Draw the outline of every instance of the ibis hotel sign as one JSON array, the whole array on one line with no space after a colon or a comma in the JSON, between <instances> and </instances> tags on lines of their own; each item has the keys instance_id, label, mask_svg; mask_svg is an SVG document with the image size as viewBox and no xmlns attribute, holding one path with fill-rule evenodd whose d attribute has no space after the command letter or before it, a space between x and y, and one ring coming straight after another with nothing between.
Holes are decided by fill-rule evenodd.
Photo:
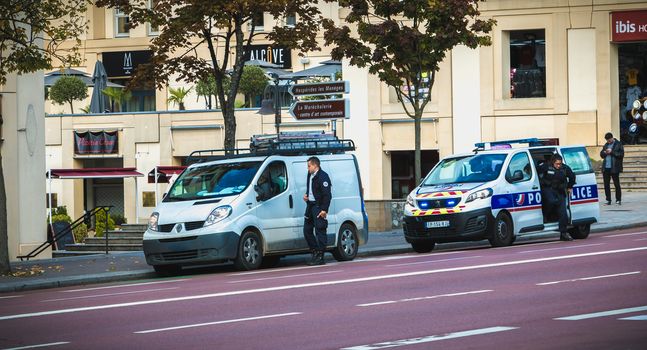
<instances>
[{"instance_id":1,"label":"ibis hotel sign","mask_svg":"<svg viewBox=\"0 0 647 350\"><path fill-rule=\"evenodd\" d=\"M611 12L611 42L624 42L647 41L647 10L643 10L639 11L633 11Z\"/></svg>"}]
</instances>

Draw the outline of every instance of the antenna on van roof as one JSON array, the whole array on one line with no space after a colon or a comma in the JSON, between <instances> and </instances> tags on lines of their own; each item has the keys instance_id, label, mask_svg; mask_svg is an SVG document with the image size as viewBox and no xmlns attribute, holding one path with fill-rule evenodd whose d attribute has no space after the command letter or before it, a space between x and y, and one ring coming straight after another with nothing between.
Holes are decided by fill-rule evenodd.
<instances>
[{"instance_id":1,"label":"antenna on van roof","mask_svg":"<svg viewBox=\"0 0 647 350\"><path fill-rule=\"evenodd\" d=\"M342 153L355 150L355 146L353 141L348 139L340 139L331 133L327 133L323 131L293 131L289 132L281 132L278 134L267 134L253 135L250 140L250 147L247 149L236 149L228 151L224 149L203 150L193 151L186 160L187 165L195 163L215 160L257 156L282 155L316 155Z\"/></svg>"}]
</instances>

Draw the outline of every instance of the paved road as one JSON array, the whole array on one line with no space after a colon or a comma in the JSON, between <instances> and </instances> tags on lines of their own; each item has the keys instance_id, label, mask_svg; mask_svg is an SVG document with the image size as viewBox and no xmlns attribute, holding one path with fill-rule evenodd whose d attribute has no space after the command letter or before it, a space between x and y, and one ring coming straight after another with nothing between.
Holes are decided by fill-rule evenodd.
<instances>
[{"instance_id":1,"label":"paved road","mask_svg":"<svg viewBox=\"0 0 647 350\"><path fill-rule=\"evenodd\" d=\"M0 349L38 345L58 349L132 349L380 349L384 348L427 349L434 347L445 349L521 348L526 349L644 349L647 343L647 229L633 229L592 236L586 240L571 242L533 242L495 249L478 247L427 254L404 254L360 259L345 263L332 263L319 267L291 266L243 273L227 270L222 273L79 287L6 294L0 296Z\"/></svg>"}]
</instances>

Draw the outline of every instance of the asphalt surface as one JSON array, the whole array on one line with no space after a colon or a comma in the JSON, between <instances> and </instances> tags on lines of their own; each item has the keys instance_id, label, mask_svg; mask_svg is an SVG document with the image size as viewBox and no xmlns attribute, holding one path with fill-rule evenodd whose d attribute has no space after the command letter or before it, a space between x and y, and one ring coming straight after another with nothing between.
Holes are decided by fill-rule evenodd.
<instances>
[{"instance_id":1,"label":"asphalt surface","mask_svg":"<svg viewBox=\"0 0 647 350\"><path fill-rule=\"evenodd\" d=\"M585 240L563 242L552 239L522 242L512 246L494 249L476 246L427 254L410 253L360 258L354 261L310 267L304 265L244 272L223 269L221 272L116 284L50 289L5 295L0 300L0 349L32 347L70 349L206 349L340 349L363 350L390 348L421 349L437 348L448 349L518 348L525 349L644 349L647 338L647 228L636 228L593 235Z\"/></svg>"},{"instance_id":2,"label":"asphalt surface","mask_svg":"<svg viewBox=\"0 0 647 350\"><path fill-rule=\"evenodd\" d=\"M0 293L38 289L142 279L157 277L152 268L147 265L142 252L115 252L117 253L35 260L12 263L13 274L8 276L0 276ZM647 192L624 192L622 206L615 205L607 206L600 203L601 213L600 222L592 226L592 234L642 226L647 226L647 217L644 213L647 206ZM368 245L360 247L358 257L376 256L412 252L411 247L405 241L401 229L385 232L370 232ZM486 240L482 242L437 244L434 252L462 249L469 247L490 246ZM558 233L543 233L520 237L514 244L532 241L554 240L558 238ZM233 270L230 265L188 270L184 270L186 274L198 274ZM283 259L279 266L289 266L303 264L309 256L300 255ZM328 261L333 258L327 253ZM600 193L602 200L604 195Z\"/></svg>"}]
</instances>

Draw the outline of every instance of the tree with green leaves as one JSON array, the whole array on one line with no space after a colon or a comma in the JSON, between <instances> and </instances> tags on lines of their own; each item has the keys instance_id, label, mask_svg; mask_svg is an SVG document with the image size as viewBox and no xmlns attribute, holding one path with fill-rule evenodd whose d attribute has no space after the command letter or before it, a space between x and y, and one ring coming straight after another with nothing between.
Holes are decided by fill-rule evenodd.
<instances>
[{"instance_id":1,"label":"tree with green leaves","mask_svg":"<svg viewBox=\"0 0 647 350\"><path fill-rule=\"evenodd\" d=\"M65 51L58 49L62 43L69 40L73 40L80 44L79 38L85 31L87 24L85 13L87 9L87 0L45 0L35 1L13 0L2 0L0 4L0 47L0 87L6 83L8 75L13 73L22 74L52 68L52 61L55 57L64 66L79 65L81 58L76 45L70 50ZM7 274L11 270L9 260L8 248L6 196L2 166L2 156L0 151L0 274ZM2 121L0 112L0 126ZM43 37L48 40L43 42Z\"/></svg>"},{"instance_id":2,"label":"tree with green leaves","mask_svg":"<svg viewBox=\"0 0 647 350\"><path fill-rule=\"evenodd\" d=\"M269 79L263 70L263 69L257 66L244 66L244 67L240 83L240 90L245 96L245 101L246 107L251 107L251 99L255 96L261 95L264 91L267 86Z\"/></svg>"},{"instance_id":3,"label":"tree with green leaves","mask_svg":"<svg viewBox=\"0 0 647 350\"><path fill-rule=\"evenodd\" d=\"M407 115L414 120L415 136L415 181L419 184L421 177L421 119L425 108L431 99L431 92L440 63L444 60L448 51L458 45L464 45L471 48L491 44L491 39L488 35L495 23L493 19L481 20L478 6L479 0L340 0L338 5L350 9L345 19L347 23L356 27L356 34L346 25L337 26L331 18L323 21L325 44L333 46L331 55L336 61L347 57L351 65L368 68L369 73L377 75L382 82L395 89L397 97Z\"/></svg>"},{"instance_id":4,"label":"tree with green leaves","mask_svg":"<svg viewBox=\"0 0 647 350\"><path fill-rule=\"evenodd\" d=\"M129 101L132 97L132 93L124 88L108 87L104 89L103 88L102 93L108 97L110 101L110 109L113 113L119 111L124 112L124 104Z\"/></svg>"},{"instance_id":5,"label":"tree with green leaves","mask_svg":"<svg viewBox=\"0 0 647 350\"><path fill-rule=\"evenodd\" d=\"M179 106L179 110L185 110L184 100L189 93L192 89L194 87L190 87L186 90L183 86L178 88L169 88L169 96L167 100L167 102L175 104Z\"/></svg>"},{"instance_id":6,"label":"tree with green leaves","mask_svg":"<svg viewBox=\"0 0 647 350\"><path fill-rule=\"evenodd\" d=\"M135 74L133 84L140 80L154 81L159 88L167 86L171 76L178 75L180 81L193 83L212 75L216 82L217 97L223 116L225 133L224 148L230 150L235 148L236 123L235 116L235 99L239 89L246 55L250 52L250 44L256 40L306 52L319 49L316 38L319 29L320 13L315 1L305 0L234 0L226 1L196 0L189 2L181 2L174 0L156 0L151 8L148 1L133 2L126 0L98 0L96 5L119 9L129 16L130 26L134 27L147 24L160 28L160 34L152 40L150 48L153 54L150 63L139 66ZM265 12L277 20L277 25L260 32L256 32L256 26L252 24L252 20ZM294 26L284 26L287 15L296 15L299 20ZM199 48L209 53L207 59L196 54ZM228 75L230 80L229 89L224 87Z\"/></svg>"},{"instance_id":7,"label":"tree with green leaves","mask_svg":"<svg viewBox=\"0 0 647 350\"><path fill-rule=\"evenodd\" d=\"M72 114L74 114L73 101L78 100L82 100L88 97L88 89L84 82L77 77L71 76L62 76L51 86L49 93L49 98L55 103L61 105L68 103Z\"/></svg>"}]
</instances>

